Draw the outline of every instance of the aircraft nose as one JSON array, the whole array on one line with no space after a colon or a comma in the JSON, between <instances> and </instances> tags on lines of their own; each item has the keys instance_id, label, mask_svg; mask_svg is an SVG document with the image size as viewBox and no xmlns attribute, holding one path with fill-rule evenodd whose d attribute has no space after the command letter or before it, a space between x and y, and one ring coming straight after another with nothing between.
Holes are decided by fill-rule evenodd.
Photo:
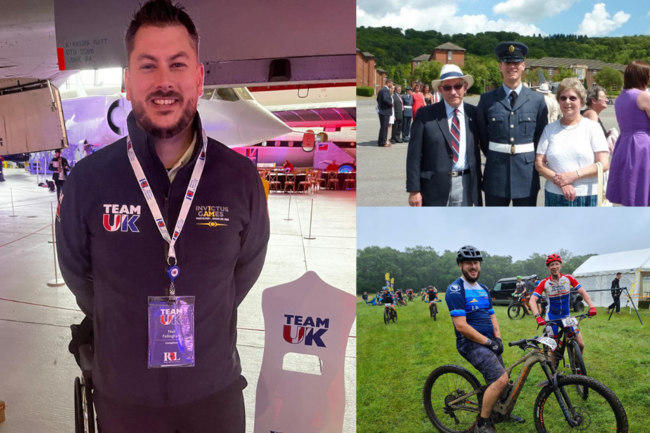
<instances>
[{"instance_id":1,"label":"aircraft nose","mask_svg":"<svg viewBox=\"0 0 650 433\"><path fill-rule=\"evenodd\" d=\"M238 123L238 131L242 145L249 145L262 142L283 135L290 133L292 129L270 112L258 106L248 106L240 115L240 120Z\"/></svg>"}]
</instances>

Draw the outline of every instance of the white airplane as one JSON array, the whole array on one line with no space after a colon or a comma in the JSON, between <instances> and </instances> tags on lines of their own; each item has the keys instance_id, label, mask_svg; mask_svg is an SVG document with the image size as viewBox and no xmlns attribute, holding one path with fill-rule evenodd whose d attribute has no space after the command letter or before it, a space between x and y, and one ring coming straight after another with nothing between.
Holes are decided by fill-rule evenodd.
<instances>
[{"instance_id":1,"label":"white airplane","mask_svg":"<svg viewBox=\"0 0 650 433\"><path fill-rule=\"evenodd\" d=\"M291 128L259 104L245 88L221 88L219 89L205 89L198 103L198 108L204 128L209 136L231 147L245 146L262 142L292 132ZM69 144L82 144L86 140L92 144L107 145L126 135L126 119L132 108L124 93L113 95L86 96L62 100L62 104Z\"/></svg>"}]
</instances>

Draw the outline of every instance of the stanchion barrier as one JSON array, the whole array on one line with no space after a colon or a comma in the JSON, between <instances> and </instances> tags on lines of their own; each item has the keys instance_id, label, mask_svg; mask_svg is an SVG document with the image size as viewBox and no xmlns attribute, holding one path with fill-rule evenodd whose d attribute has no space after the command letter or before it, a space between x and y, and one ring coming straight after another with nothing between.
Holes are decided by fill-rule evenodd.
<instances>
[{"instance_id":1,"label":"stanchion barrier","mask_svg":"<svg viewBox=\"0 0 650 433\"><path fill-rule=\"evenodd\" d=\"M345 411L345 354L350 331L356 315L356 299L354 295L342 291L322 281L315 272L309 271L296 281L266 289L262 295L262 305L265 327L265 344L260 376L257 384L254 433L280 432L293 433L333 433L342 431ZM286 359L296 357L319 357L315 374L287 371L286 367L297 370L298 363L289 366Z\"/></svg>"},{"instance_id":2,"label":"stanchion barrier","mask_svg":"<svg viewBox=\"0 0 650 433\"><path fill-rule=\"evenodd\" d=\"M55 279L47 281L47 285L50 287L57 287L65 285L65 282L62 280L58 280L57 262L56 255L56 246L54 226L54 218L53 203L51 203L52 226L52 237L53 253L54 265Z\"/></svg>"},{"instance_id":3,"label":"stanchion barrier","mask_svg":"<svg viewBox=\"0 0 650 433\"><path fill-rule=\"evenodd\" d=\"M303 238L305 239L312 240L317 238L313 237L312 238L311 230L312 232L312 227L313 209L313 204L314 200L312 198L311 200L311 204L310 221L309 236Z\"/></svg>"},{"instance_id":4,"label":"stanchion barrier","mask_svg":"<svg viewBox=\"0 0 650 433\"><path fill-rule=\"evenodd\" d=\"M288 221L292 221L292 218L290 218L290 212L291 198L293 194L290 194L289 197L288 214L286 219L284 220Z\"/></svg>"},{"instance_id":5,"label":"stanchion barrier","mask_svg":"<svg viewBox=\"0 0 650 433\"><path fill-rule=\"evenodd\" d=\"M16 217L15 213L13 197L13 188L10 188L11 201L12 209L12 215L9 217Z\"/></svg>"}]
</instances>

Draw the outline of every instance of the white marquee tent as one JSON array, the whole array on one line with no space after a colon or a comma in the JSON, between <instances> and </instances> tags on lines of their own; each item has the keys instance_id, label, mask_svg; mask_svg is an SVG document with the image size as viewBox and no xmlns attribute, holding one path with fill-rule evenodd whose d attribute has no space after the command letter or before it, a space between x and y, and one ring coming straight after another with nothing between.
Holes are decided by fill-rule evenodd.
<instances>
[{"instance_id":1,"label":"white marquee tent","mask_svg":"<svg viewBox=\"0 0 650 433\"><path fill-rule=\"evenodd\" d=\"M639 297L643 295L643 277L650 277L650 248L647 249L636 250L593 256L576 269L573 275L581 284L587 292L594 290L610 289L613 280L618 272L623 273L619 285L621 287L627 287L636 305ZM613 301L610 291L588 293L596 307L608 307ZM621 306L623 307L628 299L624 291L621 297Z\"/></svg>"}]
</instances>

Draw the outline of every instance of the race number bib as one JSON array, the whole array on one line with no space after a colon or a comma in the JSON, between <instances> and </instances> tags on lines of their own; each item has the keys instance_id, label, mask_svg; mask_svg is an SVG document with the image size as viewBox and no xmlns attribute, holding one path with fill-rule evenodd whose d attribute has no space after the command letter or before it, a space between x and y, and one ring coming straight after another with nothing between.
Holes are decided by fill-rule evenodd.
<instances>
[{"instance_id":1,"label":"race number bib","mask_svg":"<svg viewBox=\"0 0 650 433\"><path fill-rule=\"evenodd\" d=\"M562 319L562 323L564 327L568 327L578 325L578 320L573 317L568 317L564 319Z\"/></svg>"},{"instance_id":2,"label":"race number bib","mask_svg":"<svg viewBox=\"0 0 650 433\"><path fill-rule=\"evenodd\" d=\"M556 341L552 338L544 337L538 337L537 340L538 341L543 344L550 347L552 349L550 350L555 350L557 346L557 345Z\"/></svg>"},{"instance_id":3,"label":"race number bib","mask_svg":"<svg viewBox=\"0 0 650 433\"><path fill-rule=\"evenodd\" d=\"M195 296L167 296L155 297L148 297L149 304L148 311L148 368L191 367L195 366L194 337L194 326Z\"/></svg>"}]
</instances>

